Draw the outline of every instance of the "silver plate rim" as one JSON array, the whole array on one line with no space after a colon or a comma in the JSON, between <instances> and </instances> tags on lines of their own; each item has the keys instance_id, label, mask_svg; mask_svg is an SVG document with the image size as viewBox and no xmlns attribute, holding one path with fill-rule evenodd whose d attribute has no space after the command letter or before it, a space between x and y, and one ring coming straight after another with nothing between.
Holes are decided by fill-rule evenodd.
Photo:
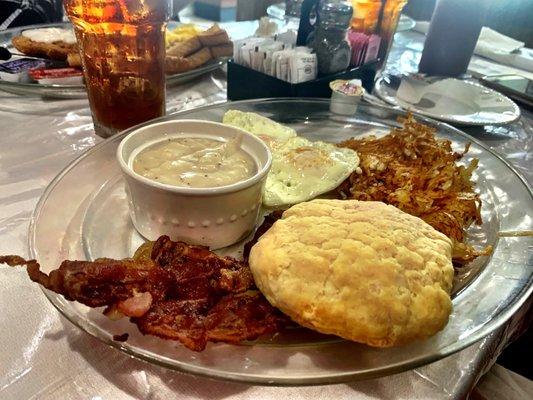
<instances>
[{"instance_id":1,"label":"silver plate rim","mask_svg":"<svg viewBox=\"0 0 533 400\"><path fill-rule=\"evenodd\" d=\"M460 351L480 340L500 327L515 313L533 292L533 275L517 296L517 300L497 316L497 320L486 325L477 332L463 340L454 348L394 364L377 370L341 373L334 375L316 375L304 378L289 378L277 377L275 381L271 378L256 374L234 373L229 373L196 366L174 360L157 359L144 352L136 350L116 341L109 337L100 335L92 325L68 310L66 300L47 289L41 288L46 297L63 316L77 327L104 343L133 357L163 367L195 375L235 382L261 385L266 386L293 386L328 385L370 379L394 374L410 370L437 361ZM34 248L36 238L35 225L41 210L49 195L64 175L84 159L114 140L119 140L133 130L151 123L176 118L181 118L187 114L213 108L227 103L218 103L193 109L170 114L135 126L101 142L78 157L61 170L46 188L36 205L31 217L28 232L28 251L31 258L37 257ZM420 115L420 120L438 126L442 126L475 143L504 163L524 185L533 201L533 190L524 177L504 158L477 139L448 124ZM266 98L231 102L233 104L241 104L265 102L313 102L328 104L330 100L324 99L294 98ZM384 106L372 106L372 107L396 113L405 113L404 111Z\"/></svg>"}]
</instances>

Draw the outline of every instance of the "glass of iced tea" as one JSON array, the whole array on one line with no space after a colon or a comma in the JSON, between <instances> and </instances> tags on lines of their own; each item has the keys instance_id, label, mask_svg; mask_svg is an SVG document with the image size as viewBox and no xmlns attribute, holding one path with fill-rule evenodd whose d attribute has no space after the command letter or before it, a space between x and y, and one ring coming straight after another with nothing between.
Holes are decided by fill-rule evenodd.
<instances>
[{"instance_id":1,"label":"glass of iced tea","mask_svg":"<svg viewBox=\"0 0 533 400\"><path fill-rule=\"evenodd\" d=\"M166 22L169 14L169 0L64 0L66 12L74 26L83 66L85 80L96 134L103 137L108 137L122 130L150 119L165 115L165 75L164 71Z\"/></svg>"}]
</instances>

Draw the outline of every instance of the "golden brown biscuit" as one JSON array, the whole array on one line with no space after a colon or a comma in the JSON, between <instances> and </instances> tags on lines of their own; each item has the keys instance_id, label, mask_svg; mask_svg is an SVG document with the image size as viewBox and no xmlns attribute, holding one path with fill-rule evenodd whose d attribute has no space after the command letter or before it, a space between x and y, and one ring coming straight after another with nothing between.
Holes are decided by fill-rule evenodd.
<instances>
[{"instance_id":1,"label":"golden brown biscuit","mask_svg":"<svg viewBox=\"0 0 533 400\"><path fill-rule=\"evenodd\" d=\"M35 57L46 57L54 60L65 61L69 53L78 52L77 45L76 43L71 44L60 41L49 43L34 41L26 37L20 35L12 38L12 45L18 50L28 56Z\"/></svg>"},{"instance_id":2,"label":"golden brown biscuit","mask_svg":"<svg viewBox=\"0 0 533 400\"><path fill-rule=\"evenodd\" d=\"M385 203L348 200L316 200L292 206L259 240L251 251L249 262L257 286L271 303L302 325L321 332L378 347L389 347L428 337L442 329L447 323L452 307L449 294L452 286L453 270L451 259L451 240L421 220Z\"/></svg>"},{"instance_id":3,"label":"golden brown biscuit","mask_svg":"<svg viewBox=\"0 0 533 400\"><path fill-rule=\"evenodd\" d=\"M176 43L167 49L166 54L171 56L178 57L185 57L198 51L202 46L200 41L197 36L191 38L184 41Z\"/></svg>"}]
</instances>

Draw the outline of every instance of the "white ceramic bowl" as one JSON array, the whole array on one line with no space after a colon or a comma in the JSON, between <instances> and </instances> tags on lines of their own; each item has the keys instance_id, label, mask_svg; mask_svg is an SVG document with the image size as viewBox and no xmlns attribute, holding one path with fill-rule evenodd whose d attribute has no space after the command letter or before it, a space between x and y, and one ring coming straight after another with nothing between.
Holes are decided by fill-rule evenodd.
<instances>
[{"instance_id":1,"label":"white ceramic bowl","mask_svg":"<svg viewBox=\"0 0 533 400\"><path fill-rule=\"evenodd\" d=\"M132 222L139 233L149 240L154 240L163 235L168 235L174 240L181 240L191 244L200 244L215 249L231 245L247 236L255 226L261 204L263 187L272 161L271 153L262 140L240 129L218 123L196 120L176 120L159 122L137 129L124 138L117 149L117 158L126 180L126 188ZM253 158L257 167L257 173L250 178L230 185L211 188L199 188L179 187L153 181L134 172L131 166L136 150L149 143L171 137L196 137L209 138L224 141L242 134L243 138L241 148Z\"/></svg>"}]
</instances>

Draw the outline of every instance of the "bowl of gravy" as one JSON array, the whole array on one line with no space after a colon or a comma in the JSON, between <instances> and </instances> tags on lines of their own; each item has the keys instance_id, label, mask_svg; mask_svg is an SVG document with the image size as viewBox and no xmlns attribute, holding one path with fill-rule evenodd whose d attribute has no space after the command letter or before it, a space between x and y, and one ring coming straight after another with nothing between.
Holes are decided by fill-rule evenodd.
<instances>
[{"instance_id":1,"label":"bowl of gravy","mask_svg":"<svg viewBox=\"0 0 533 400\"><path fill-rule=\"evenodd\" d=\"M242 240L253 230L259 214L264 184L272 161L271 153L262 140L240 129L219 123L196 120L177 120L159 122L140 127L124 138L117 149L117 158L125 179L131 219L138 232L148 240L153 240L162 235L168 235L173 240L181 240L191 244L200 244L215 249L228 246Z\"/></svg>"}]
</instances>

